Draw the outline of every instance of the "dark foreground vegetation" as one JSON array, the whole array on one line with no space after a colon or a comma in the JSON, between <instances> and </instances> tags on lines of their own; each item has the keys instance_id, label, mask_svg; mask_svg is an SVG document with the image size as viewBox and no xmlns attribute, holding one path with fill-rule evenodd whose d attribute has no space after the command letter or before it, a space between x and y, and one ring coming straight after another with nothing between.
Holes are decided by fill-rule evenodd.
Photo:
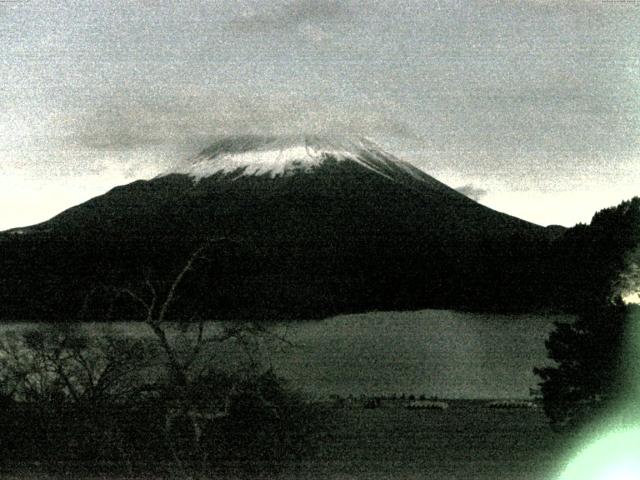
<instances>
[{"instance_id":1,"label":"dark foreground vegetation","mask_svg":"<svg viewBox=\"0 0 640 480\"><path fill-rule=\"evenodd\" d=\"M255 358L245 358L243 363L215 365L207 354L194 356L195 343L185 344L198 339L189 332L167 334L170 350L164 350L153 337L134 338L106 332L83 333L78 326L61 325L46 327L5 335L0 348L0 456L9 472L19 464L34 465L42 471L66 473L74 477L82 472L94 474L196 477L207 476L214 470L222 474L224 465L233 465L233 472L249 473L255 462L274 466L288 458L299 456L309 445L308 438L313 429L313 408L289 390L272 371L261 367ZM255 337L234 327L234 332L223 332L229 340L250 348L245 355L259 355L257 349L247 344ZM177 373L172 362L179 362L183 371ZM169 362L167 352L176 357Z\"/></svg>"}]
</instances>

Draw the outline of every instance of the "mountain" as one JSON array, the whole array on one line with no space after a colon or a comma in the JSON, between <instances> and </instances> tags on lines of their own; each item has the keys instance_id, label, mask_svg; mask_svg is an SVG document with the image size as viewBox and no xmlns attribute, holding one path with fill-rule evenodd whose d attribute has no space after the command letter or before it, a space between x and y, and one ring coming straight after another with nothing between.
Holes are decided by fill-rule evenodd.
<instances>
[{"instance_id":1,"label":"mountain","mask_svg":"<svg viewBox=\"0 0 640 480\"><path fill-rule=\"evenodd\" d=\"M409 164L392 156L365 140L330 139L308 136L298 138L240 136L221 139L192 159L179 163L168 171L149 181L140 181L116 188L102 196L70 209L42 224L18 231L31 234L47 232L68 235L94 235L98 233L128 237L156 233L165 236L202 234L209 235L212 228L218 230L222 221L231 234L264 235L256 229L254 223L278 226L269 233L291 239L316 233L329 234L337 224L348 230L350 236L384 230L371 219L380 219L384 224L408 233L429 231L430 235L449 237L453 232L467 237L475 231L491 237L506 233L543 231L539 227L480 205ZM280 223L287 223L288 230L281 228ZM399 235L386 229L385 234Z\"/></svg>"},{"instance_id":2,"label":"mountain","mask_svg":"<svg viewBox=\"0 0 640 480\"><path fill-rule=\"evenodd\" d=\"M208 299L215 298L215 315L227 318L304 318L375 309L410 309L437 307L499 310L536 308L543 302L540 276L534 276L551 238L558 233L482 206L416 168L363 139L333 138L306 135L297 137L238 136L222 138L195 157L175 164L170 170L150 180L134 181L65 211L45 223L0 233L2 279L0 285L0 318L45 320L74 318L97 285L136 285L146 276L152 276L158 284L167 285L193 250L209 239L226 239L217 250L214 275L203 289Z\"/></svg>"}]
</instances>

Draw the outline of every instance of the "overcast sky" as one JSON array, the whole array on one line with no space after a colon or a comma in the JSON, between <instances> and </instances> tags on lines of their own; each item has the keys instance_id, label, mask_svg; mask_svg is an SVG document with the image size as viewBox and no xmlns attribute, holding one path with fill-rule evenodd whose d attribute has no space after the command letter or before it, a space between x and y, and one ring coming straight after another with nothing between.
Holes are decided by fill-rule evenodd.
<instances>
[{"instance_id":1,"label":"overcast sky","mask_svg":"<svg viewBox=\"0 0 640 480\"><path fill-rule=\"evenodd\" d=\"M350 133L365 136L451 186L460 188L486 205L541 224L586 222L596 210L640 193L640 1L513 2L341 1L298 0L240 1L54 1L0 1L0 229L35 223L119 184L154 175L205 147L214 136L230 133Z\"/></svg>"}]
</instances>

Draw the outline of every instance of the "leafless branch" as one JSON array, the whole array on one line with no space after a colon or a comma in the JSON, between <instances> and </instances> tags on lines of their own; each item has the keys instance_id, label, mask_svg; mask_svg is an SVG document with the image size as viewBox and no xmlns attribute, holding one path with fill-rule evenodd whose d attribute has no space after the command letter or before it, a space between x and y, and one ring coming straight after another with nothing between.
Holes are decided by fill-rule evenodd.
<instances>
[{"instance_id":1,"label":"leafless branch","mask_svg":"<svg viewBox=\"0 0 640 480\"><path fill-rule=\"evenodd\" d=\"M157 319L153 319L156 323L160 324L164 322L168 309L175 299L177 290L187 273L192 270L194 263L200 258L201 254L207 247L207 245L203 245L195 250L183 268L178 274L172 283L168 293L160 309Z\"/></svg>"}]
</instances>

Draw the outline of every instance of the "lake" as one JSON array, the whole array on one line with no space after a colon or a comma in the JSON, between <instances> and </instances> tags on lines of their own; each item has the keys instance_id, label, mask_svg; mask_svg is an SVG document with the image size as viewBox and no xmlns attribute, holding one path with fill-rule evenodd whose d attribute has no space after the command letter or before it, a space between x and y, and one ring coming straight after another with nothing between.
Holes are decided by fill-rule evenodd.
<instances>
[{"instance_id":1,"label":"lake","mask_svg":"<svg viewBox=\"0 0 640 480\"><path fill-rule=\"evenodd\" d=\"M545 341L555 321L571 321L572 317L564 315L510 315L480 314L439 310L426 310L415 312L381 312L340 316L321 321L306 322L280 327L278 331L297 346L280 353L274 351L270 358L276 371L290 379L293 385L310 394L320 397L331 395L384 395L409 393L446 398L528 398L530 388L536 387L538 380L532 371L533 367L548 364Z\"/></svg>"},{"instance_id":2,"label":"lake","mask_svg":"<svg viewBox=\"0 0 640 480\"><path fill-rule=\"evenodd\" d=\"M571 321L571 316L534 314L512 315L482 314L441 310L426 310L414 312L376 312L340 316L318 321L305 321L274 326L278 335L286 338L293 345L285 345L280 342L268 342L263 358L280 375L289 380L292 387L314 398L322 399L335 394L342 396L409 394L454 398L482 399L499 398L529 398L529 388L536 387L538 380L531 369L548 364L545 341L555 321ZM141 324L121 323L113 327L132 335L148 334L147 326ZM229 360L226 348L217 351L222 363ZM5 324L4 330L25 328L25 324ZM100 332L102 327L95 324L87 324L87 331Z\"/></svg>"}]
</instances>

